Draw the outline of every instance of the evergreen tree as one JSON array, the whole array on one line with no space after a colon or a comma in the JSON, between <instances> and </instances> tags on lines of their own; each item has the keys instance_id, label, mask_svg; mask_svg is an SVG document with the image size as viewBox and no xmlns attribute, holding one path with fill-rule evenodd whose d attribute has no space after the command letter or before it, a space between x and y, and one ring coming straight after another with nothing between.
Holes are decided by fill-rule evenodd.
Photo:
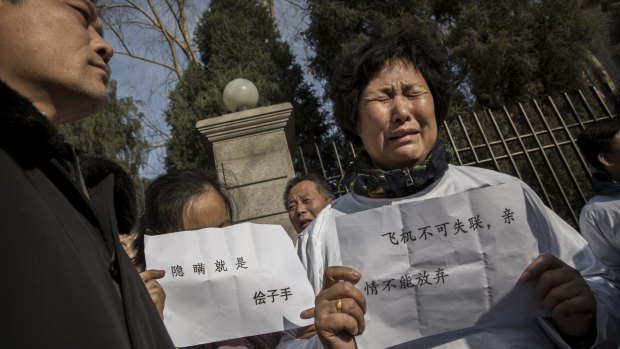
<instances>
[{"instance_id":1,"label":"evergreen tree","mask_svg":"<svg viewBox=\"0 0 620 349\"><path fill-rule=\"evenodd\" d=\"M171 136L167 142L166 168L170 169L175 168L180 169L193 167L210 168L212 160L207 151L207 143L205 137L195 129L195 122L206 117L205 113L211 109L212 102L221 96L221 92L208 84L203 68L198 65L191 65L185 72L175 88L170 94L169 109L164 113L171 130Z\"/></svg>"},{"instance_id":2,"label":"evergreen tree","mask_svg":"<svg viewBox=\"0 0 620 349\"><path fill-rule=\"evenodd\" d=\"M62 125L59 130L66 137L67 141L77 148L89 154L105 156L119 163L135 178L139 178L139 170L146 162L149 149L149 142L144 138L141 121L144 116L139 109L139 103L130 97L118 98L117 93L116 81L112 80L109 89L108 101L99 112L91 116L72 123Z\"/></svg>"},{"instance_id":3,"label":"evergreen tree","mask_svg":"<svg viewBox=\"0 0 620 349\"><path fill-rule=\"evenodd\" d=\"M590 65L590 49L598 40L593 25L582 12L580 0L558 0L526 1L504 0L492 1L464 0L456 1L438 2L434 9L441 26L447 34L446 43L450 50L452 64L455 68L456 87L473 106L495 108L541 95L548 95L581 87L585 81L585 72Z\"/></svg>"},{"instance_id":4,"label":"evergreen tree","mask_svg":"<svg viewBox=\"0 0 620 349\"><path fill-rule=\"evenodd\" d=\"M315 77L324 83L325 93L329 94L327 82L333 71L333 62L344 48L365 37L378 35L384 31L421 22L431 23L430 18L430 10L426 0L387 0L383 1L363 0L354 1L338 0L325 1L319 0L308 0L308 8L310 20L310 24L305 33L306 42L314 49L315 54L310 60L310 66Z\"/></svg>"},{"instance_id":5,"label":"evergreen tree","mask_svg":"<svg viewBox=\"0 0 620 349\"><path fill-rule=\"evenodd\" d=\"M495 107L538 95L570 90L580 86L584 81L584 71L590 63L589 48L598 41L592 25L581 12L581 0L530 0L526 1L506 0L489 1L479 0L418 0L377 2L369 0L361 0L353 2L341 0L330 1L308 0L311 23L306 33L307 42L314 48L316 55L311 61L311 66L316 77L325 83L331 75L333 59L341 52L342 48L360 36L372 36L386 28L414 24L419 22L435 24L439 29L449 52L457 90L455 103L471 107Z\"/></svg>"},{"instance_id":6,"label":"evergreen tree","mask_svg":"<svg viewBox=\"0 0 620 349\"><path fill-rule=\"evenodd\" d=\"M308 84L304 83L301 68L296 64L287 44L282 42L274 24L260 1L234 0L212 0L208 9L204 12L195 32L195 40L201 55L202 66L190 67L171 96L166 118L172 130L168 148L167 168L180 168L194 166L207 167L212 165L212 160L205 146L204 137L194 128L197 120L218 116L228 113L222 101L222 92L227 83L236 78L244 78L252 81L257 87L260 96L258 107L287 102L293 103L297 138L299 144L322 137L327 130L325 116L319 109L319 104Z\"/></svg>"}]
</instances>

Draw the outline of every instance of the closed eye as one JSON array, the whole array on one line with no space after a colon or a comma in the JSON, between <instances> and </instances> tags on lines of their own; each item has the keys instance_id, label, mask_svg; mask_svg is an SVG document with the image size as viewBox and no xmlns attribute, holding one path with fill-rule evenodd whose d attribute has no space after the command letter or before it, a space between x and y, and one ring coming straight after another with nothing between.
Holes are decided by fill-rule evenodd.
<instances>
[{"instance_id":1,"label":"closed eye","mask_svg":"<svg viewBox=\"0 0 620 349\"><path fill-rule=\"evenodd\" d=\"M404 96L409 99L413 99L421 96L424 95L424 92L418 91L414 92L409 92Z\"/></svg>"},{"instance_id":2,"label":"closed eye","mask_svg":"<svg viewBox=\"0 0 620 349\"><path fill-rule=\"evenodd\" d=\"M89 25L87 24L90 23L90 11L87 10L76 6L72 8L75 10L81 15L85 22L84 23L85 25Z\"/></svg>"},{"instance_id":3,"label":"closed eye","mask_svg":"<svg viewBox=\"0 0 620 349\"><path fill-rule=\"evenodd\" d=\"M391 97L387 95L382 95L380 96L375 96L369 97L367 98L368 102L374 102L385 103L390 101L391 99Z\"/></svg>"},{"instance_id":4,"label":"closed eye","mask_svg":"<svg viewBox=\"0 0 620 349\"><path fill-rule=\"evenodd\" d=\"M417 84L410 84L412 85L406 84L408 85L403 86L403 94L407 97L416 97L424 94L428 91L425 88Z\"/></svg>"}]
</instances>

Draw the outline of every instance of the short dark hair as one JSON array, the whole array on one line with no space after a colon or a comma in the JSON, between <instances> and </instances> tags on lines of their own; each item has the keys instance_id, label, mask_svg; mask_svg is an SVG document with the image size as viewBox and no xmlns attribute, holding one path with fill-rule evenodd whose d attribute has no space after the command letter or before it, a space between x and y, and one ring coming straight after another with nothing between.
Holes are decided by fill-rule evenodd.
<instances>
[{"instance_id":1,"label":"short dark hair","mask_svg":"<svg viewBox=\"0 0 620 349\"><path fill-rule=\"evenodd\" d=\"M78 155L80 159L80 165L86 188L90 190L111 174L114 175L113 198L116 220L119 234L130 234L136 224L137 216L137 204L135 184L131 176L121 166L110 159L96 155L91 155L78 151Z\"/></svg>"},{"instance_id":2,"label":"short dark hair","mask_svg":"<svg viewBox=\"0 0 620 349\"><path fill-rule=\"evenodd\" d=\"M323 177L313 173L308 173L295 177L291 179L287 182L283 196L284 207L288 210L288 196L292 188L296 185L303 181L309 181L313 182L316 186L319 193L324 197L332 201L335 197L333 193L329 184Z\"/></svg>"},{"instance_id":3,"label":"short dark hair","mask_svg":"<svg viewBox=\"0 0 620 349\"><path fill-rule=\"evenodd\" d=\"M184 170L174 170L158 177L146 188L144 215L141 217L137 231L137 236L132 245L132 249L137 253L132 261L138 270L144 270L145 266L144 239L147 229L151 235L158 235L183 230L183 213L186 205L210 190L215 190L222 198L225 204L229 219L233 218L233 204L228 192L223 188L215 176L211 172L200 169L188 169Z\"/></svg>"},{"instance_id":4,"label":"short dark hair","mask_svg":"<svg viewBox=\"0 0 620 349\"><path fill-rule=\"evenodd\" d=\"M340 56L330 83L330 91L334 105L334 113L339 125L345 134L357 145L361 145L361 138L355 133L358 119L358 106L361 94L371 80L391 61L398 60L411 64L425 78L433 97L436 121L439 128L447 116L452 92L451 81L447 51L435 34L428 26L421 24L371 38Z\"/></svg>"},{"instance_id":5,"label":"short dark hair","mask_svg":"<svg viewBox=\"0 0 620 349\"><path fill-rule=\"evenodd\" d=\"M215 190L224 200L229 219L232 219L233 212L231 199L212 173L201 169L188 169L184 170L174 170L158 177L146 188L143 228L149 230L152 235L163 234L183 230L183 215L186 205L210 190Z\"/></svg>"},{"instance_id":6,"label":"short dark hair","mask_svg":"<svg viewBox=\"0 0 620 349\"><path fill-rule=\"evenodd\" d=\"M620 132L620 121L617 117L603 120L590 125L584 129L577 139L577 143L582 153L590 164L599 170L606 171L605 168L598 159L598 155L601 153L609 152L613 143L613 139L618 132Z\"/></svg>"}]
</instances>

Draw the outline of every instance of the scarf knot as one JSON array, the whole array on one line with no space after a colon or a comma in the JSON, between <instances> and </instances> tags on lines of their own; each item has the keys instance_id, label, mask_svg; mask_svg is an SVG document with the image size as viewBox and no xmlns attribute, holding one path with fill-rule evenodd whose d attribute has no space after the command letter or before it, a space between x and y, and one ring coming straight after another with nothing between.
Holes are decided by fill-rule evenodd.
<instances>
[{"instance_id":1,"label":"scarf knot","mask_svg":"<svg viewBox=\"0 0 620 349\"><path fill-rule=\"evenodd\" d=\"M342 182L352 193L372 198L399 198L414 194L427 187L443 175L447 169L452 156L452 149L442 141L438 139L423 163L409 167L386 171L378 169L372 167L372 162L368 154L365 150L360 153L347 168Z\"/></svg>"}]
</instances>

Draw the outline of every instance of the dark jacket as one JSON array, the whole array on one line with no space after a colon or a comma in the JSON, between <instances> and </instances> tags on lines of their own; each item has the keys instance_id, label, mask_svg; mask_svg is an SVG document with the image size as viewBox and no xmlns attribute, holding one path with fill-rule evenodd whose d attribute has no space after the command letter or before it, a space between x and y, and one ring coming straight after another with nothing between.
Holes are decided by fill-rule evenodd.
<instances>
[{"instance_id":1,"label":"dark jacket","mask_svg":"<svg viewBox=\"0 0 620 349\"><path fill-rule=\"evenodd\" d=\"M0 348L173 348L170 338L138 274L123 251L118 240L112 193L114 175L108 176L92 189L90 198L86 194L74 151L45 117L29 102L0 81L0 253L2 285L0 289L0 315L2 326Z\"/></svg>"}]
</instances>

